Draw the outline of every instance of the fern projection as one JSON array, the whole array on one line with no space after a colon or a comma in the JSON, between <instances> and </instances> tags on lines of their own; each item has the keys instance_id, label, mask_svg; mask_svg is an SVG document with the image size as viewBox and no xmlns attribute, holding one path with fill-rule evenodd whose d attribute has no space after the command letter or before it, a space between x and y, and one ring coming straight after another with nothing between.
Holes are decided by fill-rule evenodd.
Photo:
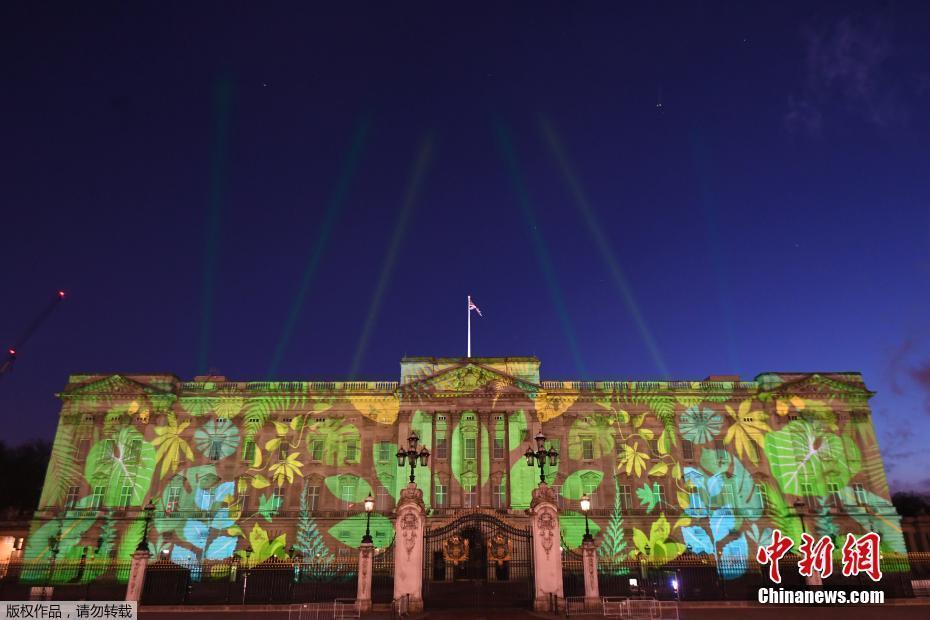
<instances>
[{"instance_id":1,"label":"fern projection","mask_svg":"<svg viewBox=\"0 0 930 620\"><path fill-rule=\"evenodd\" d=\"M40 502L40 506L48 506L61 505L67 497L68 490L71 485L76 484L80 476L75 453L74 426L60 424L55 438Z\"/></svg>"},{"instance_id":2,"label":"fern projection","mask_svg":"<svg viewBox=\"0 0 930 620\"><path fill-rule=\"evenodd\" d=\"M100 545L97 554L97 558L109 558L115 549L115 543L117 535L117 531L115 523L109 511L105 514L103 523L101 527L100 540Z\"/></svg>"},{"instance_id":3,"label":"fern projection","mask_svg":"<svg viewBox=\"0 0 930 620\"><path fill-rule=\"evenodd\" d=\"M333 558L329 549L326 545L310 512L307 500L307 482L304 482L303 489L300 500L300 507L294 548L302 555L304 559L322 562L331 562Z\"/></svg>"},{"instance_id":4,"label":"fern projection","mask_svg":"<svg viewBox=\"0 0 930 620\"><path fill-rule=\"evenodd\" d=\"M620 492L618 479L614 475L614 482L615 488L613 509L609 523L603 535L603 539L598 549L598 553L606 562L619 562L626 559L626 549L627 545L624 539L623 519Z\"/></svg>"}]
</instances>

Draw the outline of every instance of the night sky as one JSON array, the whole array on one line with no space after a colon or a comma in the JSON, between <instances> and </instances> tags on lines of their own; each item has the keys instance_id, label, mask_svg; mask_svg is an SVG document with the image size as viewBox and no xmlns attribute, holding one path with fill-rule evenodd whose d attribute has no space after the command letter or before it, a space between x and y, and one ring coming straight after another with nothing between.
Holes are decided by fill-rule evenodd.
<instances>
[{"instance_id":1,"label":"night sky","mask_svg":"<svg viewBox=\"0 0 930 620\"><path fill-rule=\"evenodd\" d=\"M485 316L473 322L473 355L538 355L545 379L694 379L732 372L748 379L763 371L861 371L875 396L874 416L893 489L930 489L930 151L930 8L924 2L816 3L428 3L63 3L5 2L0 9L0 198L4 264L0 274L0 342L12 344L60 287L70 296L21 350L13 371L0 380L2 440L51 438L69 372L166 372L188 379L211 369L232 379L397 379L402 355L465 355L466 294L472 294Z\"/></svg>"}]
</instances>

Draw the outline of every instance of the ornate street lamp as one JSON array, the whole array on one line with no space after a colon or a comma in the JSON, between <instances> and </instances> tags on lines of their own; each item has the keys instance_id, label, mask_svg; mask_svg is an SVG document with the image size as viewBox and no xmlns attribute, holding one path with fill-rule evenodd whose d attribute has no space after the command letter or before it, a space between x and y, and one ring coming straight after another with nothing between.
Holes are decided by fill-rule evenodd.
<instances>
[{"instance_id":1,"label":"ornate street lamp","mask_svg":"<svg viewBox=\"0 0 930 620\"><path fill-rule=\"evenodd\" d=\"M530 445L524 455L527 461L527 465L531 467L537 465L540 470L540 483L545 483L545 475L544 468L548 457L549 466L557 466L559 453L553 449L546 449L544 445L546 438L541 430L534 438L537 445L537 449L535 453Z\"/></svg>"},{"instance_id":2,"label":"ornate street lamp","mask_svg":"<svg viewBox=\"0 0 930 620\"><path fill-rule=\"evenodd\" d=\"M362 539L362 544L373 542L370 532L370 517L375 505L375 501L371 494L369 494L364 501L364 506L366 513L366 532Z\"/></svg>"},{"instance_id":3,"label":"ornate street lamp","mask_svg":"<svg viewBox=\"0 0 930 620\"><path fill-rule=\"evenodd\" d=\"M415 470L418 459L420 466L427 467L430 453L424 444L418 452L417 447L420 438L414 430L408 438L408 451L401 448L397 451L398 466L402 468L405 464L405 460L409 462L410 470L410 474L409 483L415 483Z\"/></svg>"},{"instance_id":4,"label":"ornate street lamp","mask_svg":"<svg viewBox=\"0 0 930 620\"><path fill-rule=\"evenodd\" d=\"M137 551L148 551L149 544L148 537L149 529L155 508L153 501L151 498L144 508L145 514L143 535L137 547Z\"/></svg>"},{"instance_id":5,"label":"ornate street lamp","mask_svg":"<svg viewBox=\"0 0 930 620\"><path fill-rule=\"evenodd\" d=\"M588 512L591 507L590 499L586 493L580 500L580 506L585 518L585 533L583 537L583 542L593 542L593 538L590 533L589 528Z\"/></svg>"}]
</instances>

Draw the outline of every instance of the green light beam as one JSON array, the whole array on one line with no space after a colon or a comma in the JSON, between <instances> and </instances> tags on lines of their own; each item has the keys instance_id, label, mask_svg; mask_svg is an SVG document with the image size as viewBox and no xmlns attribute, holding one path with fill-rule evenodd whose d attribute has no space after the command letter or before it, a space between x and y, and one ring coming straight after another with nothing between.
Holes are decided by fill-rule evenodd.
<instances>
[{"instance_id":1,"label":"green light beam","mask_svg":"<svg viewBox=\"0 0 930 620\"><path fill-rule=\"evenodd\" d=\"M620 291L625 304L637 327L655 366L664 378L669 378L669 373L660 351L636 301L633 291L607 239L577 175L573 170L555 131L549 122L540 116L539 122L547 143L558 163L563 176L571 191L576 205L582 216L600 254L609 269L615 285Z\"/></svg>"},{"instance_id":2,"label":"green light beam","mask_svg":"<svg viewBox=\"0 0 930 620\"><path fill-rule=\"evenodd\" d=\"M432 156L433 146L433 139L431 135L426 135L421 142L418 155L410 176L404 197L401 210L395 223L392 235L368 312L353 358L349 374L350 380L355 379L378 315L385 291L393 269L408 222Z\"/></svg>"},{"instance_id":3,"label":"green light beam","mask_svg":"<svg viewBox=\"0 0 930 620\"><path fill-rule=\"evenodd\" d=\"M212 343L212 324L214 301L214 283L219 250L218 245L220 218L226 185L229 129L233 88L232 82L226 77L217 80L214 86L214 141L211 162L211 179L209 204L206 221L206 237L204 247L204 264L202 284L202 310L197 367L201 373L206 372Z\"/></svg>"},{"instance_id":4,"label":"green light beam","mask_svg":"<svg viewBox=\"0 0 930 620\"><path fill-rule=\"evenodd\" d=\"M344 160L341 174L330 198L317 237L303 272L295 298L272 357L268 372L269 380L274 378L284 356L319 264L330 239L332 230L341 212L350 188L351 183L355 177L370 126L370 116L366 115L357 124L350 149Z\"/></svg>"},{"instance_id":5,"label":"green light beam","mask_svg":"<svg viewBox=\"0 0 930 620\"><path fill-rule=\"evenodd\" d=\"M586 379L588 375L580 350L572 323L565 303L563 294L545 241L539 229L539 224L532 206L526 186L516 158L512 140L507 129L499 122L496 128L499 147L507 165L520 207L532 239L534 250L565 337L568 343L576 369L581 379Z\"/></svg>"}]
</instances>

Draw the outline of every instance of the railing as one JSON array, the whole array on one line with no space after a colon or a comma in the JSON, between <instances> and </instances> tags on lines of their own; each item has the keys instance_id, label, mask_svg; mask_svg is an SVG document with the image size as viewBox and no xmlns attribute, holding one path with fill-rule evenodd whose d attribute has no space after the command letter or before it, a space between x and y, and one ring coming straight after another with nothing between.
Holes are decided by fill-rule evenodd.
<instances>
[{"instance_id":1,"label":"railing","mask_svg":"<svg viewBox=\"0 0 930 620\"><path fill-rule=\"evenodd\" d=\"M702 392L711 392L741 390L753 390L758 389L759 383L752 381L726 382L720 381L671 381L667 382L647 381L541 381L541 387L546 391L617 392L630 394L673 391Z\"/></svg>"},{"instance_id":2,"label":"railing","mask_svg":"<svg viewBox=\"0 0 930 620\"><path fill-rule=\"evenodd\" d=\"M392 618L397 619L401 619L409 617L409 605L410 595L406 594L392 601Z\"/></svg>"},{"instance_id":3,"label":"railing","mask_svg":"<svg viewBox=\"0 0 930 620\"><path fill-rule=\"evenodd\" d=\"M336 599L335 601L327 602L293 604L288 607L288 620L340 620L360 617L360 609L355 599Z\"/></svg>"},{"instance_id":4,"label":"railing","mask_svg":"<svg viewBox=\"0 0 930 620\"><path fill-rule=\"evenodd\" d=\"M188 381L180 384L181 392L197 392L207 394L213 394L222 390L224 395L234 392L305 394L336 392L392 392L396 390L399 382L391 381L312 381L305 382L297 381L261 381L243 382L239 381L205 382Z\"/></svg>"}]
</instances>

